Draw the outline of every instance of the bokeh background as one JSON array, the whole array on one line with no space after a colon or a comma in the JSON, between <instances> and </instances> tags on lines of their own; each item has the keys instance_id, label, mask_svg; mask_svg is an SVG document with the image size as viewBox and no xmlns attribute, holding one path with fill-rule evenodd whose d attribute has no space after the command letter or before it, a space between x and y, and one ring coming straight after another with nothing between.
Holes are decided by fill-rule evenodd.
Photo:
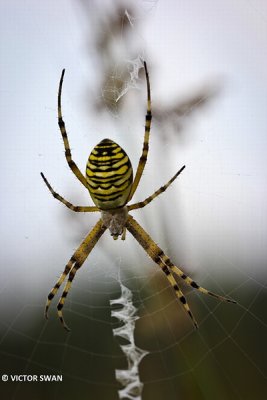
<instances>
[{"instance_id":1,"label":"bokeh background","mask_svg":"<svg viewBox=\"0 0 267 400\"><path fill-rule=\"evenodd\" d=\"M111 330L120 324L111 317L110 300L120 296L119 280L133 292L133 300L139 315L135 331L135 344L149 352L140 365L140 378L144 384L142 399L147 400L265 399L267 395L267 350L266 232L267 64L267 5L263 0L189 1L120 1L66 0L39 2L31 0L1 0L0 5L0 41L1 209L0 374L63 374L63 383L0 382L2 399L117 399L120 387L115 378L115 370L128 365ZM169 190L144 209L132 213L174 261L203 286L236 299L237 305L221 304L183 287L201 328L196 332L175 297L164 276L129 234L125 242L115 241L106 233L77 275L65 306L65 317L72 330L68 335L61 327L56 316L56 300L52 305L48 322L42 317L46 297L74 250L97 220L97 216L75 214L53 199L41 179L40 171L44 172L53 187L75 205L91 205L88 194L68 168L57 123L57 91L61 70L66 68L63 92L63 111L74 160L83 172L90 150L103 138L108 137L120 144L129 155L135 169L141 153L146 105L146 89L141 59L147 60L151 81L153 116L150 153L144 175L134 200L141 201L165 183L185 163L186 169Z\"/></svg>"}]
</instances>

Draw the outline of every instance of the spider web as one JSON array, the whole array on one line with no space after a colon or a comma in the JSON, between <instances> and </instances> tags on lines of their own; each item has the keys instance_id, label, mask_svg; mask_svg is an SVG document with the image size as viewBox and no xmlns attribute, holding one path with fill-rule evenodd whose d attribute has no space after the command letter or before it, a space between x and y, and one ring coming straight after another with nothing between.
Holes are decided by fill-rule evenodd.
<instances>
[{"instance_id":1,"label":"spider web","mask_svg":"<svg viewBox=\"0 0 267 400\"><path fill-rule=\"evenodd\" d=\"M248 274L237 273L239 281L232 280L219 285L214 271L206 270L206 275L201 277L201 283L238 300L238 305L219 304L198 294L187 293L188 301L198 320L199 330L195 331L162 275L133 244L128 236L127 241L127 251L120 251L120 258L113 254L114 261L110 262L109 250L104 243L89 262L91 267L82 272L74 284L65 308L65 316L72 330L68 335L63 331L56 318L54 307L50 312L50 320L44 324L41 318L43 311L42 301L34 306L26 303L19 310L11 322L2 321L1 353L2 371L7 374L43 375L48 374L62 374L63 382L47 386L45 394L41 393L37 383L9 383L3 387L8 398L23 398L37 392L40 398L59 396L70 398L76 393L78 388L80 398L86 398L89 392L92 398L98 396L109 399L117 399L119 390L124 389L116 381L115 370L127 370L127 359L119 347L128 343L126 339L121 341L113 335L113 330L123 325L112 317L111 299L115 302L121 295L121 288L116 276L119 269L123 284L132 294L139 318L134 331L135 345L148 353L139 366L139 376L143 386L143 399L161 398L176 399L178 388L181 398L213 398L217 392L218 398L246 398L252 394L260 399L264 392L266 380L266 360L263 345L267 327L265 315L260 311L266 299L266 286ZM40 324L33 326L27 322L32 314ZM129 249L134 254L135 262L129 263ZM226 264L225 259L216 255L219 263ZM251 377L249 383L244 382L243 375ZM203 386L203 381L210 382L209 387ZM101 262L101 253L108 253ZM240 271L237 265L230 268L236 267L236 271Z\"/></svg>"},{"instance_id":2,"label":"spider web","mask_svg":"<svg viewBox=\"0 0 267 400\"><path fill-rule=\"evenodd\" d=\"M259 75L245 91L243 85L247 75L234 76L234 84L229 88L222 87L220 80L210 78L209 59L205 65L208 74L189 80L186 68L195 62L199 65L204 57L203 52L194 60L196 49L190 51L190 25L193 12L184 5L179 8L154 1L124 2L112 11L108 0L99 14L98 5L81 0L81 13L88 23L80 24L91 39L87 48L96 50L92 79L85 74L85 60L78 65L66 60L67 69L64 90L64 115L77 165L83 165L90 150L105 134L124 147L136 168L142 144L146 92L141 60L147 58L152 88L153 121L149 159L135 199L141 200L165 183L184 163L187 168L168 191L143 210L133 212L134 216L172 260L204 287L237 300L237 305L220 303L180 284L200 327L195 330L164 276L128 232L125 242L115 241L106 233L76 276L64 308L64 316L72 331L66 334L56 318L56 300L52 303L48 321L43 320L45 297L73 251L96 221L95 215L73 215L56 204L36 178L30 174L31 165L21 158L22 149L31 148L33 171L46 170L55 188L74 202L87 204L88 199L70 191L75 185L67 168L63 168L62 144L56 134L55 124L54 85L45 103L51 105L51 135L46 128L41 133L47 140L30 146L34 134L21 143L21 130L14 150L13 136L9 148L4 141L2 148L15 155L1 157L10 165L12 180L16 178L16 192L11 192L6 181L1 182L4 195L3 208L8 210L7 217L3 212L2 237L1 333L0 341L1 375L8 375L8 382L1 382L1 395L7 399L42 398L117 399L127 385L116 380L116 371L127 371L130 363L122 349L130 343L133 349L141 349L147 353L140 361L136 370L140 385L139 390L125 398L141 398L145 400L264 399L267 395L266 341L267 329L266 300L266 205L264 139L266 124L261 118L265 111L266 95L261 102L260 65L252 74ZM257 3L246 2L244 9L234 10L228 5L212 8L213 16L230 14L254 21L260 30L266 14ZM114 310L121 312L120 304L115 304L122 296L123 289L128 295L127 300L136 308L128 338L114 335L114 330L123 328L123 322L114 317ZM89 104L91 97L96 101L90 105L90 117L96 112L96 122L89 121L95 133L93 138L75 132L87 132L88 122L80 122L82 104ZM179 53L190 61L185 68L179 57L171 57L174 42L176 18L184 31L183 39L179 44ZM76 85L69 83L76 67L81 74L83 99L75 107ZM207 26L209 2L205 2L200 25L197 12L194 21L199 35ZM37 382L27 381L32 375L62 375L63 382ZM72 18L66 2L56 12L56 27L50 45L59 33L58 16ZM157 19L163 15L153 31L149 26L147 37L140 27ZM165 17L170 32L161 32L163 43L158 32ZM251 102L231 101L237 91L243 99L251 96ZM71 32L63 31L70 42L77 28L67 25ZM11 376L26 375L26 381L12 383ZM22 106L15 103L11 92L12 110L22 113ZM84 81L92 82L98 72L99 77L95 86L85 88ZM175 67L183 77L173 92L174 81L178 79ZM57 64L53 81L57 86L60 69ZM12 215L18 198L22 199L19 210ZM257 43L257 32L251 31L249 37ZM253 140L245 128L253 126ZM35 161L34 156L40 147L43 152ZM100 30L95 36L88 34L88 25L90 32ZM75 191L79 194L82 189L78 183ZM234 34L242 36L241 26ZM149 52L144 48L149 41L151 45ZM71 41L71 55L76 44ZM124 36L131 37L125 45ZM231 17L228 28L231 35ZM243 56L248 63L250 56Z\"/></svg>"}]
</instances>

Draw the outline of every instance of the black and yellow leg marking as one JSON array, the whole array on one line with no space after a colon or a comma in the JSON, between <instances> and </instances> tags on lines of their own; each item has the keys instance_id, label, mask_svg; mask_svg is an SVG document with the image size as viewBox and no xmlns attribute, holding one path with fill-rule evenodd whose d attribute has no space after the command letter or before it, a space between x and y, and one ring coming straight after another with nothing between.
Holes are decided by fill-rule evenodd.
<instances>
[{"instance_id":1,"label":"black and yellow leg marking","mask_svg":"<svg viewBox=\"0 0 267 400\"><path fill-rule=\"evenodd\" d=\"M174 273L184 280L188 285L202 293L209 295L216 298L221 301L236 303L235 301L226 297L221 296L209 291L199 285L189 277L184 274L182 270L174 265L171 261L144 230L131 215L130 217L129 215L126 225L127 228L132 234L144 249L151 258L159 265L167 277L172 286L175 291L177 296L182 303L185 309L194 323L195 327L198 327L195 319L191 312L189 307L183 294L179 288L172 274Z\"/></svg>"},{"instance_id":2,"label":"black and yellow leg marking","mask_svg":"<svg viewBox=\"0 0 267 400\"><path fill-rule=\"evenodd\" d=\"M74 255L73 255L67 264L64 271L48 295L48 296L45 308L45 318L48 319L48 312L50 305L50 304L57 292L61 285L64 281L69 272L76 261L75 260Z\"/></svg>"},{"instance_id":3,"label":"black and yellow leg marking","mask_svg":"<svg viewBox=\"0 0 267 400\"><path fill-rule=\"evenodd\" d=\"M198 325L191 311L184 295L177 283L171 272L161 259L161 254L164 254L162 250L161 250L159 254L154 258L153 259L160 267L165 274L171 285L175 291L176 295L182 304L185 310L188 314L192 320L195 327L196 328L198 328Z\"/></svg>"},{"instance_id":4,"label":"black and yellow leg marking","mask_svg":"<svg viewBox=\"0 0 267 400\"><path fill-rule=\"evenodd\" d=\"M67 207L73 211L78 212L94 212L99 211L99 208L95 206L75 206L70 203L57 193L55 192L47 180L42 172L41 171L41 175L46 185L53 196L55 198L61 202Z\"/></svg>"},{"instance_id":5,"label":"black and yellow leg marking","mask_svg":"<svg viewBox=\"0 0 267 400\"><path fill-rule=\"evenodd\" d=\"M185 274L184 273L181 269L171 263L171 261L165 254L162 259L163 261L174 274L178 276L185 281L186 284L197 290L202 293L213 297L221 301L226 302L232 303L236 304L236 301L227 297L222 296L214 293L200 286L190 277Z\"/></svg>"},{"instance_id":6,"label":"black and yellow leg marking","mask_svg":"<svg viewBox=\"0 0 267 400\"><path fill-rule=\"evenodd\" d=\"M61 101L62 86L65 72L65 69L63 69L62 74L60 80L58 94L58 124L60 129L64 144L65 152L65 156L68 164L70 168L75 175L86 188L88 188L85 176L83 175L76 164L72 159L72 157L68 139L64 121L62 116Z\"/></svg>"},{"instance_id":7,"label":"black and yellow leg marking","mask_svg":"<svg viewBox=\"0 0 267 400\"><path fill-rule=\"evenodd\" d=\"M182 304L185 310L190 317L195 327L198 328L198 325L190 309L185 297L182 292L172 274L167 265L163 261L164 252L161 250L151 238L137 222L131 215L129 217L126 223L127 228L152 259L156 263L157 263L165 274L167 278L174 290L178 298Z\"/></svg>"},{"instance_id":8,"label":"black and yellow leg marking","mask_svg":"<svg viewBox=\"0 0 267 400\"><path fill-rule=\"evenodd\" d=\"M148 204L159 195L165 191L184 169L185 167L184 165L165 185L161 187L153 194L144 200L144 201L133 204L128 206L128 211L141 208L147 205Z\"/></svg>"},{"instance_id":9,"label":"black and yellow leg marking","mask_svg":"<svg viewBox=\"0 0 267 400\"><path fill-rule=\"evenodd\" d=\"M77 271L81 266L81 264L76 263L75 266L73 266L69 274L68 280L65 286L64 290L60 299L57 305L58 315L59 319L63 326L67 331L70 331L70 329L65 322L63 316L62 309L64 305L65 301L66 298L71 286L73 280Z\"/></svg>"},{"instance_id":10,"label":"black and yellow leg marking","mask_svg":"<svg viewBox=\"0 0 267 400\"><path fill-rule=\"evenodd\" d=\"M129 195L127 202L131 200L136 190L142 175L147 159L148 152L149 148L149 139L152 119L151 104L150 81L146 63L144 60L144 64L147 86L147 110L145 122L145 131L143 145L142 154L139 160L138 167L135 175L130 194Z\"/></svg>"},{"instance_id":11,"label":"black and yellow leg marking","mask_svg":"<svg viewBox=\"0 0 267 400\"><path fill-rule=\"evenodd\" d=\"M73 255L66 266L64 271L49 294L46 304L45 311L45 317L47 318L48 314L48 310L51 302L61 285L64 281L67 275L69 275L68 280L62 294L57 307L58 311L58 315L61 322L66 330L69 330L63 319L62 309L73 279L77 271L83 264L86 259L106 229L103 225L101 218L83 241Z\"/></svg>"}]
</instances>

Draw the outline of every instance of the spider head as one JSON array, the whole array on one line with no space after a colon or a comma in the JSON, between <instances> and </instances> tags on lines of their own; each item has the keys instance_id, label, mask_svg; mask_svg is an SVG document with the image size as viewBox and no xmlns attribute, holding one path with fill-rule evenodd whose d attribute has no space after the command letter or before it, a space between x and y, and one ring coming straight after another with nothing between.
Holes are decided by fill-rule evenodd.
<instances>
[{"instance_id":1,"label":"spider head","mask_svg":"<svg viewBox=\"0 0 267 400\"><path fill-rule=\"evenodd\" d=\"M122 239L126 238L125 237L125 226L128 216L128 212L127 207L123 207L117 209L111 210L101 211L101 216L103 224L103 225L109 229L110 233L114 240L115 240L119 239L117 238L122 235Z\"/></svg>"}]
</instances>

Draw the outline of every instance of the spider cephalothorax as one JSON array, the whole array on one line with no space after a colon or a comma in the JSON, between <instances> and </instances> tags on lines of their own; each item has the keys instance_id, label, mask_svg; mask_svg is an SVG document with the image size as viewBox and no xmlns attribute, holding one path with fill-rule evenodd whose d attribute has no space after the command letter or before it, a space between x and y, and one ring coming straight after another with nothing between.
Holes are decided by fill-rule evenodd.
<instances>
[{"instance_id":1,"label":"spider cephalothorax","mask_svg":"<svg viewBox=\"0 0 267 400\"><path fill-rule=\"evenodd\" d=\"M169 258L151 238L132 216L127 212L144 207L160 194L165 191L183 170L184 166L164 185L143 201L133 204L128 204L132 198L137 188L145 166L148 154L150 129L152 119L149 77L145 61L144 63L147 86L147 108L143 148L134 179L131 163L125 151L117 144L108 138L103 140L91 151L86 168L86 176L83 175L73 160L66 131L61 109L61 97L62 87L65 70L62 71L58 94L58 122L65 148L65 156L69 166L75 175L89 192L95 206L74 206L57 193L53 189L43 174L41 173L43 180L54 197L74 212L101 212L101 217L71 257L60 277L50 292L46 303L45 312L46 318L51 301L68 275L67 282L57 306L59 318L65 329L69 330L63 318L62 309L73 280L77 271L82 265L107 228L115 240L121 235L125 240L126 229L131 233L155 263L157 263L165 274L180 301L197 328L197 323L190 310L186 300L173 275L178 276L190 286L205 294L212 296L222 301L235 303L231 299L215 294L200 286L188 276L179 268L173 264Z\"/></svg>"},{"instance_id":2,"label":"spider cephalothorax","mask_svg":"<svg viewBox=\"0 0 267 400\"><path fill-rule=\"evenodd\" d=\"M126 229L125 231L126 222L128 218L128 211L127 207L123 207L112 210L103 210L101 211L101 215L103 226L104 226L109 229L111 235L115 239L117 239L121 234L123 240L125 239L125 235Z\"/></svg>"}]
</instances>

